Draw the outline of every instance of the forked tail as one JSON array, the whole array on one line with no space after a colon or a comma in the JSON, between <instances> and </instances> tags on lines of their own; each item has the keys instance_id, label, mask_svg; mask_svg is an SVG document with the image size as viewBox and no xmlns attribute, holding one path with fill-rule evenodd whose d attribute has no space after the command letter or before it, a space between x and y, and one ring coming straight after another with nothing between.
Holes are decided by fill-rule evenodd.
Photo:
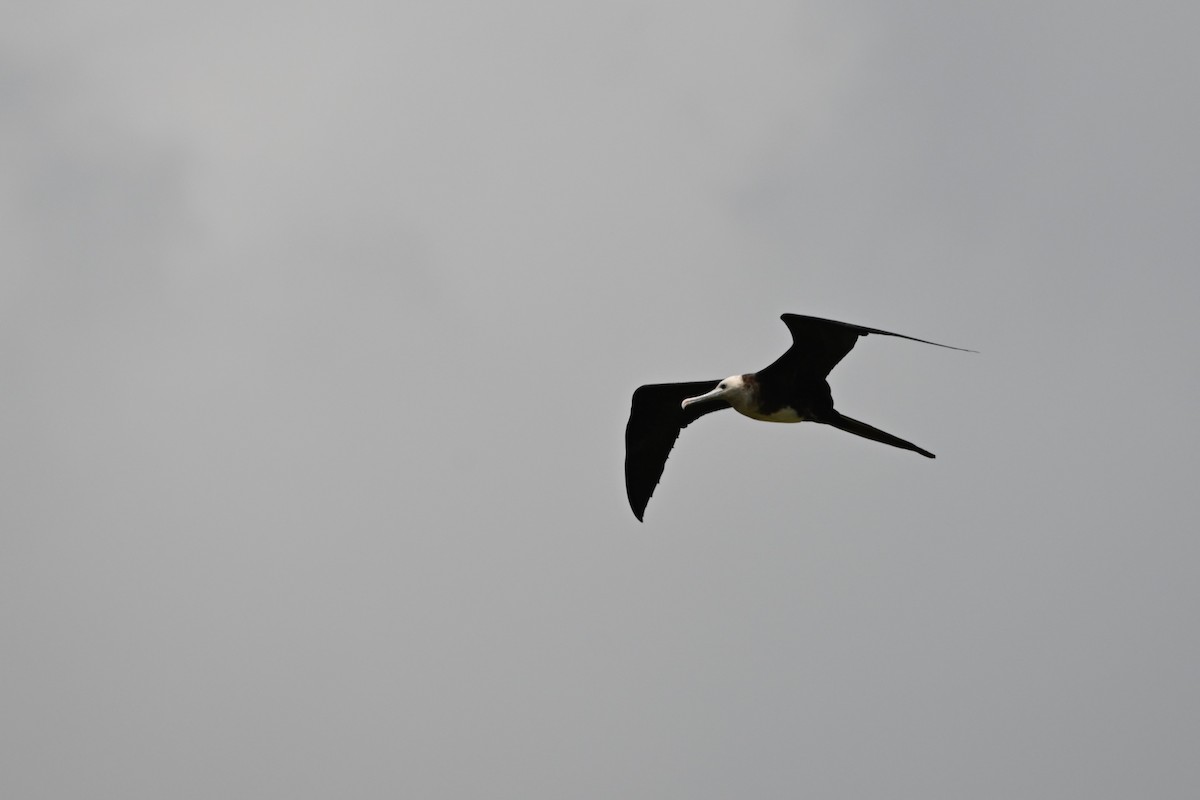
<instances>
[{"instance_id":1,"label":"forked tail","mask_svg":"<svg viewBox=\"0 0 1200 800\"><path fill-rule=\"evenodd\" d=\"M834 410L830 410L823 419L815 420L853 434L899 448L913 451L929 458L936 458L934 454L914 444L860 421L845 416Z\"/></svg>"}]
</instances>

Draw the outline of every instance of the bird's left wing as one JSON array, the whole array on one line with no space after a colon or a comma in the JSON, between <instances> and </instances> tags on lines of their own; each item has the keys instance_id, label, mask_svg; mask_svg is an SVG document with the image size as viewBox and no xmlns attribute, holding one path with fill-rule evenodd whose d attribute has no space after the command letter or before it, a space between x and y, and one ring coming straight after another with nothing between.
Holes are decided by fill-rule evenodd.
<instances>
[{"instance_id":1,"label":"bird's left wing","mask_svg":"<svg viewBox=\"0 0 1200 800\"><path fill-rule=\"evenodd\" d=\"M759 372L759 376L768 375L786 370L814 379L823 379L854 347L859 337L874 334L901 338L945 348L969 352L973 351L893 332L831 320L789 313L780 316L793 336L793 346L774 363Z\"/></svg>"},{"instance_id":2,"label":"bird's left wing","mask_svg":"<svg viewBox=\"0 0 1200 800\"><path fill-rule=\"evenodd\" d=\"M628 500L637 519L641 521L648 503L661 477L668 457L681 430L689 424L705 414L729 407L725 400L714 400L692 404L686 409L681 408L682 401L708 392L718 384L719 380L694 382L643 385L634 392L626 432L626 454L625 471Z\"/></svg>"}]
</instances>

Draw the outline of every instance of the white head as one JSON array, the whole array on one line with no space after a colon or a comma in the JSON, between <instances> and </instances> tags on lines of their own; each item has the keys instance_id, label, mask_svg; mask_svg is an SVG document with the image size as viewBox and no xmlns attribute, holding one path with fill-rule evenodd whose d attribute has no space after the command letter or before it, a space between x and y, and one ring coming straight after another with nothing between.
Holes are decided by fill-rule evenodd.
<instances>
[{"instance_id":1,"label":"white head","mask_svg":"<svg viewBox=\"0 0 1200 800\"><path fill-rule=\"evenodd\" d=\"M705 401L719 399L724 400L736 409L752 406L755 387L752 376L744 375L734 375L719 382L715 388L704 394L683 400L681 406L685 408L692 404Z\"/></svg>"}]
</instances>

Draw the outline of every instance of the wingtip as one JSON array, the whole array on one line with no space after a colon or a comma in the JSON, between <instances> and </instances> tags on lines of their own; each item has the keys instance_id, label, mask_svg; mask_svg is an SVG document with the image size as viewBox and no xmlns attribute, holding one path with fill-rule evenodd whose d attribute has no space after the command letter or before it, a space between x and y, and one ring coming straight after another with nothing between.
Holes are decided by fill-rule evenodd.
<instances>
[{"instance_id":1,"label":"wingtip","mask_svg":"<svg viewBox=\"0 0 1200 800\"><path fill-rule=\"evenodd\" d=\"M644 517L646 506L645 504L639 509L632 498L630 498L630 508L637 521L644 522Z\"/></svg>"}]
</instances>

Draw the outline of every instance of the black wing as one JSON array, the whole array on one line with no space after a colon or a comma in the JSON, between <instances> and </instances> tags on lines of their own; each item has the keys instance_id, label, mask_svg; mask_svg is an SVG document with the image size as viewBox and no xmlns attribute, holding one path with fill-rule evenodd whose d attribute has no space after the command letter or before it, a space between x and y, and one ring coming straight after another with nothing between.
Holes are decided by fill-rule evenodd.
<instances>
[{"instance_id":1,"label":"black wing","mask_svg":"<svg viewBox=\"0 0 1200 800\"><path fill-rule=\"evenodd\" d=\"M791 314L784 314L780 317L792 333L793 345L777 361L759 372L759 376L786 369L805 377L824 379L829 373L853 348L859 337L871 334L887 335L956 350L966 350L897 333L814 317Z\"/></svg>"},{"instance_id":2,"label":"black wing","mask_svg":"<svg viewBox=\"0 0 1200 800\"><path fill-rule=\"evenodd\" d=\"M670 452L682 429L703 415L729 406L724 400L714 400L691 405L686 410L680 407L684 399L707 393L718 384L719 380L697 382L643 385L634 392L626 432L626 454L625 471L628 500L637 519L641 521L648 503L660 479Z\"/></svg>"}]
</instances>

